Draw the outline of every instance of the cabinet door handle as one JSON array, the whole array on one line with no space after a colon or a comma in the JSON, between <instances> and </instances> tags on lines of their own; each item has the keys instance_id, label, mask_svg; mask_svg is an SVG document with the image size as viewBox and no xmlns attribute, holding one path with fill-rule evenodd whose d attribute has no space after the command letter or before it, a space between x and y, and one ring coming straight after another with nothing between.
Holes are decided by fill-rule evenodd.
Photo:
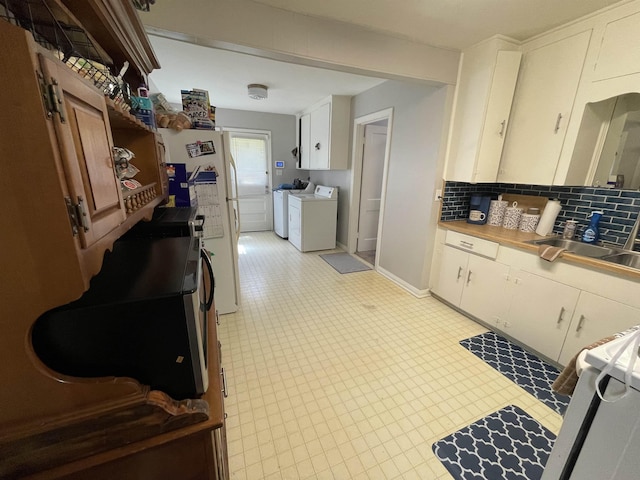
<instances>
[{"instance_id":1,"label":"cabinet door handle","mask_svg":"<svg viewBox=\"0 0 640 480\"><path fill-rule=\"evenodd\" d=\"M460 267L459 268L456 281L457 282L459 281L462 275L463 269L464 268Z\"/></svg>"},{"instance_id":2,"label":"cabinet door handle","mask_svg":"<svg viewBox=\"0 0 640 480\"><path fill-rule=\"evenodd\" d=\"M228 396L227 384L225 370L224 372L224 368L221 368L222 386L222 391L224 398L227 398Z\"/></svg>"},{"instance_id":3,"label":"cabinet door handle","mask_svg":"<svg viewBox=\"0 0 640 480\"><path fill-rule=\"evenodd\" d=\"M470 248L468 249L473 249L474 244L472 242L468 242L466 241L460 240L459 244L463 247Z\"/></svg>"},{"instance_id":4,"label":"cabinet door handle","mask_svg":"<svg viewBox=\"0 0 640 480\"><path fill-rule=\"evenodd\" d=\"M501 127L501 128L499 132L499 135L502 139L504 136L504 135L506 124L506 120L504 120L500 123Z\"/></svg>"},{"instance_id":5,"label":"cabinet door handle","mask_svg":"<svg viewBox=\"0 0 640 480\"><path fill-rule=\"evenodd\" d=\"M561 113L559 113L557 119L554 131L555 134L557 134L560 128L560 124L562 117L563 117Z\"/></svg>"},{"instance_id":6,"label":"cabinet door handle","mask_svg":"<svg viewBox=\"0 0 640 480\"><path fill-rule=\"evenodd\" d=\"M315 150L320 150L321 146L319 142L315 144Z\"/></svg>"},{"instance_id":7,"label":"cabinet door handle","mask_svg":"<svg viewBox=\"0 0 640 480\"><path fill-rule=\"evenodd\" d=\"M583 327L584 322L586 318L585 315L581 315L576 329L576 333L580 331Z\"/></svg>"},{"instance_id":8,"label":"cabinet door handle","mask_svg":"<svg viewBox=\"0 0 640 480\"><path fill-rule=\"evenodd\" d=\"M561 307L559 315L557 320L557 324L560 324L564 319L565 308L563 307Z\"/></svg>"},{"instance_id":9,"label":"cabinet door handle","mask_svg":"<svg viewBox=\"0 0 640 480\"><path fill-rule=\"evenodd\" d=\"M216 319L216 324L219 325L220 325L219 314L217 308L215 313Z\"/></svg>"},{"instance_id":10,"label":"cabinet door handle","mask_svg":"<svg viewBox=\"0 0 640 480\"><path fill-rule=\"evenodd\" d=\"M468 272L466 284L467 286L469 285L472 272L470 269Z\"/></svg>"}]
</instances>

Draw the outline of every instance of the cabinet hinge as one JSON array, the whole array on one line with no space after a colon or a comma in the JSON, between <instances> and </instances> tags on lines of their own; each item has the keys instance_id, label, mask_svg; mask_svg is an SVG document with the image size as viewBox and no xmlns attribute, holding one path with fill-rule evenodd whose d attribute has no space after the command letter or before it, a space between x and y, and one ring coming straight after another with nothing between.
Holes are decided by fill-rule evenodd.
<instances>
[{"instance_id":1,"label":"cabinet hinge","mask_svg":"<svg viewBox=\"0 0 640 480\"><path fill-rule=\"evenodd\" d=\"M51 100L50 92L47 84L42 73L37 70L36 72L40 89L41 94L41 98L43 102L46 114L48 119L52 118L54 110Z\"/></svg>"},{"instance_id":2,"label":"cabinet hinge","mask_svg":"<svg viewBox=\"0 0 640 480\"><path fill-rule=\"evenodd\" d=\"M52 113L58 113L61 123L65 123L66 119L65 120L64 113L62 107L62 99L59 94L58 83L56 79L52 78L51 83L47 85L48 95L50 99L50 103L52 108Z\"/></svg>"},{"instance_id":3,"label":"cabinet hinge","mask_svg":"<svg viewBox=\"0 0 640 480\"><path fill-rule=\"evenodd\" d=\"M87 216L83 198L79 196L78 201L75 205L70 197L65 197L65 202L72 229L73 236L77 236L81 227L86 233L89 229L88 218Z\"/></svg>"},{"instance_id":4,"label":"cabinet hinge","mask_svg":"<svg viewBox=\"0 0 640 480\"><path fill-rule=\"evenodd\" d=\"M70 197L65 197L65 202L67 210L68 215L70 220L72 231L73 236L77 236L79 231L79 226L76 209Z\"/></svg>"}]
</instances>

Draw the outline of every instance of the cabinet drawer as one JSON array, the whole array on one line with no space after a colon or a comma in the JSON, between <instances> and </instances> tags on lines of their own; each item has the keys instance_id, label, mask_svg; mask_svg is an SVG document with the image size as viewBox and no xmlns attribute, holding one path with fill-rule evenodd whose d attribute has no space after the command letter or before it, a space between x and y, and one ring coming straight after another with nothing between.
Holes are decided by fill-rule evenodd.
<instances>
[{"instance_id":1,"label":"cabinet drawer","mask_svg":"<svg viewBox=\"0 0 640 480\"><path fill-rule=\"evenodd\" d=\"M493 259L497 258L497 255L499 244L494 242L452 231L447 231L445 239L446 244L460 249Z\"/></svg>"}]
</instances>

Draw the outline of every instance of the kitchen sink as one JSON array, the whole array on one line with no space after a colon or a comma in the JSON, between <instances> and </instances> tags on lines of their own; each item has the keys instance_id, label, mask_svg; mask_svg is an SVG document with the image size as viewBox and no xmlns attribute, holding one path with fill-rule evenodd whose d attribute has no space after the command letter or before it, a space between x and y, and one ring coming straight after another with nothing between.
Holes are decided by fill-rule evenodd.
<instances>
[{"instance_id":1,"label":"kitchen sink","mask_svg":"<svg viewBox=\"0 0 640 480\"><path fill-rule=\"evenodd\" d=\"M536 245L547 245L557 247L564 248L571 253L592 258L599 258L621 254L620 249L617 249L603 246L588 244L573 240L561 238L562 237L555 237L551 238L531 241L529 243Z\"/></svg>"},{"instance_id":2,"label":"kitchen sink","mask_svg":"<svg viewBox=\"0 0 640 480\"><path fill-rule=\"evenodd\" d=\"M640 253L623 252L612 255L607 256L601 259L603 260L625 266L637 269L640 269Z\"/></svg>"}]
</instances>

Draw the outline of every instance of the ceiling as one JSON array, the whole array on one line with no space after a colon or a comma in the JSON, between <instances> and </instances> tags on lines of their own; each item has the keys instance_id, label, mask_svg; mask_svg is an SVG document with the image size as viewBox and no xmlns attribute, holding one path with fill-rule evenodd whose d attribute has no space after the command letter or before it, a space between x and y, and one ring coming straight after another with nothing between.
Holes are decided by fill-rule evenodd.
<instances>
[{"instance_id":1,"label":"ceiling","mask_svg":"<svg viewBox=\"0 0 640 480\"><path fill-rule=\"evenodd\" d=\"M153 72L150 76L152 92L162 92L170 103L181 104L181 89L188 90L194 88L208 90L212 104L219 108L286 114L296 114L331 94L354 96L381 83L384 79L375 78L294 64L189 43L153 35L148 35L162 68ZM263 83L268 86L268 98L264 100L249 99L247 85L257 82Z\"/></svg>"},{"instance_id":2,"label":"ceiling","mask_svg":"<svg viewBox=\"0 0 640 480\"><path fill-rule=\"evenodd\" d=\"M259 3L299 13L358 25L430 45L460 50L498 33L519 40L523 40L615 3L621 0L251 0Z\"/></svg>"},{"instance_id":3,"label":"ceiling","mask_svg":"<svg viewBox=\"0 0 640 480\"><path fill-rule=\"evenodd\" d=\"M417 42L459 50L498 33L521 41L594 11L619 2L615 0L364 0L252 0L258 3L299 13L354 24L396 37L408 38ZM153 72L150 77L152 91L162 92L170 103L181 104L180 89L200 88L209 91L212 103L221 108L288 114L295 114L330 94L356 95L385 81L381 79L283 62L184 42L151 33L150 39L162 68ZM256 82L263 83L269 87L268 98L261 101L249 99L246 85Z\"/></svg>"}]
</instances>

